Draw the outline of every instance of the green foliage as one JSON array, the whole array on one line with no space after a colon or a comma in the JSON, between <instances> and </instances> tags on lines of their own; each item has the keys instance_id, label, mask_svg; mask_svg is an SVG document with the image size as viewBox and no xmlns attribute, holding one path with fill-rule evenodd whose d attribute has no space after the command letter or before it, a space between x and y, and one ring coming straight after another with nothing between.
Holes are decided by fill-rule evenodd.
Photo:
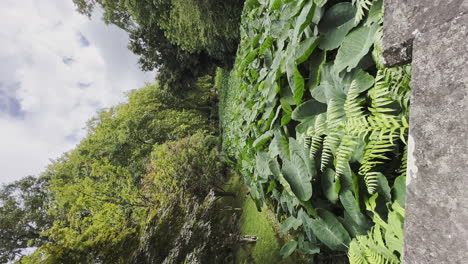
<instances>
[{"instance_id":1,"label":"green foliage","mask_svg":"<svg viewBox=\"0 0 468 264\"><path fill-rule=\"evenodd\" d=\"M405 172L405 149L408 124L410 67L406 66L389 69L383 68L381 48L382 28L382 5L381 1L319 1L273 1L248 1L245 6L241 26L241 40L233 70L229 73L219 70L216 84L220 90L220 125L225 153L236 162L236 167L243 176L259 209L266 199L273 204L279 216L290 224L295 219L302 219L297 228L288 229L296 236L297 248L312 260L319 261L336 251L346 252L353 238L367 233L375 220L363 209L373 193L379 193L379 198L375 201L379 212L386 214L385 203L404 200L404 186L400 175ZM287 254L292 246L292 242L282 250Z\"/></svg>"},{"instance_id":2,"label":"green foliage","mask_svg":"<svg viewBox=\"0 0 468 264\"><path fill-rule=\"evenodd\" d=\"M239 37L239 27L240 17L243 1L197 0L158 0L154 1L118 0L73 0L79 12L90 17L95 7L100 7L103 12L103 21L113 24L128 32L130 41L128 46L131 51L140 56L139 63L143 70L158 70L157 78L163 88L175 92L186 91L193 88L196 79L208 73L212 73L214 65L225 67L231 65Z\"/></svg>"},{"instance_id":3,"label":"green foliage","mask_svg":"<svg viewBox=\"0 0 468 264\"><path fill-rule=\"evenodd\" d=\"M146 193L151 196L151 200L161 203L168 202L179 196L195 197L200 199L205 197L214 186L220 186L224 181L223 173L224 167L218 158L218 154L216 148L217 138L212 136L206 136L201 133L197 133L189 137L176 141L167 142L161 145L156 145L151 155L149 168L149 172L144 179Z\"/></svg>"},{"instance_id":4,"label":"green foliage","mask_svg":"<svg viewBox=\"0 0 468 264\"><path fill-rule=\"evenodd\" d=\"M376 208L369 208L374 214L374 219L375 226L364 236L358 236L352 240L348 253L351 264L386 264L401 263L403 250L403 235L404 209L397 203L392 204L387 217L387 221L385 221L373 210Z\"/></svg>"},{"instance_id":5,"label":"green foliage","mask_svg":"<svg viewBox=\"0 0 468 264\"><path fill-rule=\"evenodd\" d=\"M32 177L7 187L2 194L8 201L6 210L18 210L7 214L2 219L9 223L13 221L30 221L33 226L29 228L27 223L22 223L23 229L13 226L1 231L26 232L8 252L10 259L22 249L29 240L28 246L39 246L35 253L21 259L21 263L128 263L133 261L141 247L140 238L150 236L147 224L158 211L170 212L169 217L175 217L189 205L190 197L204 198L215 184L222 181L222 164L219 160L216 149L217 138L209 135L213 132L212 108L213 98L211 77L198 78L195 89L179 98L155 85L149 85L139 90L128 92L128 102L102 111L87 123L88 134L75 149L65 154L51 164L36 183ZM175 239L169 235L165 249L161 248L160 257L167 256ZM14 186L20 186L23 194L17 203L13 199ZM28 207L21 209L19 203L28 203ZM167 231L163 225L154 229ZM35 202L29 206L29 199ZM159 191L152 187L158 185ZM43 218L50 221L43 223ZM47 188L39 189L43 185Z\"/></svg>"},{"instance_id":6,"label":"green foliage","mask_svg":"<svg viewBox=\"0 0 468 264\"><path fill-rule=\"evenodd\" d=\"M193 53L205 52L218 60L222 60L227 56L232 56L237 46L239 35L240 14L242 6L239 1L199 0L172 0L168 18L160 23L165 32L165 36L173 43L177 44L181 49Z\"/></svg>"},{"instance_id":7,"label":"green foliage","mask_svg":"<svg viewBox=\"0 0 468 264\"><path fill-rule=\"evenodd\" d=\"M50 227L52 220L47 214L48 204L49 199L47 193L48 185L48 177L43 177L37 178L29 176L13 183L2 185L0 191L0 262L5 263L15 260L21 257L25 248L41 246L48 239L40 236L40 233Z\"/></svg>"}]
</instances>

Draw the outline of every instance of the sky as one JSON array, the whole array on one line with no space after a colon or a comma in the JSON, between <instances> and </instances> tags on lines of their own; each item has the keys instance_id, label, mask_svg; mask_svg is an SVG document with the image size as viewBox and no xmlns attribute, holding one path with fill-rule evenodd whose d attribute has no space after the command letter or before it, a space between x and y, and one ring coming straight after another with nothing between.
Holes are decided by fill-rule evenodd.
<instances>
[{"instance_id":1,"label":"sky","mask_svg":"<svg viewBox=\"0 0 468 264\"><path fill-rule=\"evenodd\" d=\"M76 12L72 0L0 0L0 9L1 26L0 35L0 183L11 182L27 175L39 175L53 159L60 157L63 153L72 149L86 135L85 124L98 111L125 101L125 91L143 87L146 82L153 82L155 72L145 73L140 70L137 64L137 57L127 49L128 37L124 31L114 26L103 24L98 10L91 19Z\"/></svg>"}]
</instances>

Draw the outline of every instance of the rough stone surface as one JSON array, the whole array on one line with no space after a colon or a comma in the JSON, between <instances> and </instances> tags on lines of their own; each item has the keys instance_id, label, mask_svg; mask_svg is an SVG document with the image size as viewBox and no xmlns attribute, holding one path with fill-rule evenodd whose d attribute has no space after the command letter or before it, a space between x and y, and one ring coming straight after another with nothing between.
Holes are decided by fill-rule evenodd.
<instances>
[{"instance_id":1,"label":"rough stone surface","mask_svg":"<svg viewBox=\"0 0 468 264\"><path fill-rule=\"evenodd\" d=\"M429 16L425 8L432 10L442 4L434 16L443 18L442 23L429 19L422 26L425 30L413 40L413 62L412 93L410 117L409 162L408 168L404 252L404 263L419 263L423 264L438 263L463 264L468 262L468 44L468 14L457 15L462 10L453 10L452 8L466 6L466 1L434 1L433 5L427 6L427 1L412 1L413 5L418 7L410 10L416 18L422 15ZM403 33L407 35L411 32L415 25L403 26ZM445 19L450 14L455 16L450 20ZM407 1L395 1L388 2L401 2L407 5ZM398 36L393 39L398 41Z\"/></svg>"},{"instance_id":2,"label":"rough stone surface","mask_svg":"<svg viewBox=\"0 0 468 264\"><path fill-rule=\"evenodd\" d=\"M411 50L412 40L418 35L426 32L453 19L455 17L468 13L468 0L384 0L385 17L384 18L384 55L387 66L391 66L406 63L411 60Z\"/></svg>"}]
</instances>

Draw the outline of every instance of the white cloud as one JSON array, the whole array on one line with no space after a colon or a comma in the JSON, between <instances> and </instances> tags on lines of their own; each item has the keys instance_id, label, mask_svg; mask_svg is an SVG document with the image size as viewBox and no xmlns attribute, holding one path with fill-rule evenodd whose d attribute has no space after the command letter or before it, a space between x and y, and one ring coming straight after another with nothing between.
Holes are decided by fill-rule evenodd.
<instances>
[{"instance_id":1,"label":"white cloud","mask_svg":"<svg viewBox=\"0 0 468 264\"><path fill-rule=\"evenodd\" d=\"M64 152L70 150L84 135L85 122L94 115L97 110L123 102L125 91L141 87L147 82L152 82L154 73L141 73L136 63L137 59L126 47L128 42L127 34L114 26L106 26L97 14L92 21L77 13L71 1L55 0L46 1L28 0L1 0L0 5L0 16L2 20L2 29L0 35L0 183L15 180L27 175L38 175L45 167L51 158L57 158Z\"/></svg>"}]
</instances>

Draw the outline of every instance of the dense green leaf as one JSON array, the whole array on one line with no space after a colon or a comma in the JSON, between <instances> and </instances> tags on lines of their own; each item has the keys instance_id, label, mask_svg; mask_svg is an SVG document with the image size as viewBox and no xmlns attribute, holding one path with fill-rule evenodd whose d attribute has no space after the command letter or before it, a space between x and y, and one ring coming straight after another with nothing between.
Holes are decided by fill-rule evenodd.
<instances>
[{"instance_id":1,"label":"dense green leaf","mask_svg":"<svg viewBox=\"0 0 468 264\"><path fill-rule=\"evenodd\" d=\"M291 228L295 230L301 226L303 221L292 216L290 216L283 222L279 230L279 232L283 233L288 232Z\"/></svg>"},{"instance_id":2,"label":"dense green leaf","mask_svg":"<svg viewBox=\"0 0 468 264\"><path fill-rule=\"evenodd\" d=\"M297 120L301 121L324 112L326 112L327 107L326 104L321 103L313 99L305 102L300 105L294 109L291 116L293 120Z\"/></svg>"},{"instance_id":3,"label":"dense green leaf","mask_svg":"<svg viewBox=\"0 0 468 264\"><path fill-rule=\"evenodd\" d=\"M378 173L377 182L377 191L381 194L383 198L385 198L387 202L391 202L391 190L389 186L387 178L382 173Z\"/></svg>"},{"instance_id":4,"label":"dense green leaf","mask_svg":"<svg viewBox=\"0 0 468 264\"><path fill-rule=\"evenodd\" d=\"M340 251L346 251L351 239L347 231L335 216L331 213L327 211L323 210L320 213L320 218L312 220L311 225L313 231L316 237L328 247L333 250Z\"/></svg>"},{"instance_id":5,"label":"dense green leaf","mask_svg":"<svg viewBox=\"0 0 468 264\"><path fill-rule=\"evenodd\" d=\"M298 243L297 242L297 241L292 240L287 243L281 248L280 253L283 258L285 258L291 255L292 253L296 248Z\"/></svg>"},{"instance_id":6,"label":"dense green leaf","mask_svg":"<svg viewBox=\"0 0 468 264\"><path fill-rule=\"evenodd\" d=\"M374 37L378 28L377 24L369 26L363 26L359 27L348 34L345 38L341 46L338 51L335 61L335 69L338 73L345 69L349 72L358 65L359 61L367 54L374 41Z\"/></svg>"},{"instance_id":7,"label":"dense green leaf","mask_svg":"<svg viewBox=\"0 0 468 264\"><path fill-rule=\"evenodd\" d=\"M264 179L267 179L268 177L271 173L269 169L269 158L268 153L263 151L260 151L256 153L256 171L259 176Z\"/></svg>"},{"instance_id":8,"label":"dense green leaf","mask_svg":"<svg viewBox=\"0 0 468 264\"><path fill-rule=\"evenodd\" d=\"M340 200L347 213L348 213L352 221L353 221L359 226L364 228L368 228L369 226L366 217L360 212L358 207L357 206L356 200L351 192L352 191L346 191L341 194L340 195Z\"/></svg>"},{"instance_id":9,"label":"dense green leaf","mask_svg":"<svg viewBox=\"0 0 468 264\"><path fill-rule=\"evenodd\" d=\"M314 4L312 0L305 0L305 4L302 9L301 13L299 15L296 20L294 35L293 40L294 42L298 41L299 34L302 33L305 27L308 26L312 19L313 18L316 6Z\"/></svg>"},{"instance_id":10,"label":"dense green leaf","mask_svg":"<svg viewBox=\"0 0 468 264\"><path fill-rule=\"evenodd\" d=\"M273 137L273 131L271 130L269 130L256 139L252 144L253 147L256 148L260 148L266 143Z\"/></svg>"},{"instance_id":11,"label":"dense green leaf","mask_svg":"<svg viewBox=\"0 0 468 264\"><path fill-rule=\"evenodd\" d=\"M400 176L396 178L394 182L393 189L394 200L397 201L400 205L400 206L404 208L405 206L406 186L406 176Z\"/></svg>"},{"instance_id":12,"label":"dense green leaf","mask_svg":"<svg viewBox=\"0 0 468 264\"><path fill-rule=\"evenodd\" d=\"M328 168L325 172L322 173L321 179L321 183L322 189L325 195L325 197L333 203L337 202L339 197L337 192L336 191L337 186L336 188L337 183L335 180L335 171L332 169Z\"/></svg>"},{"instance_id":13,"label":"dense green leaf","mask_svg":"<svg viewBox=\"0 0 468 264\"><path fill-rule=\"evenodd\" d=\"M313 175L311 169L307 163L311 162L306 157L306 155L303 146L299 144L296 140L290 138L289 142L290 152L290 159L283 160L282 172L286 180L290 185L293 192L300 200L305 201L309 200L312 195L312 186L311 182Z\"/></svg>"},{"instance_id":14,"label":"dense green leaf","mask_svg":"<svg viewBox=\"0 0 468 264\"><path fill-rule=\"evenodd\" d=\"M320 40L318 37L310 37L298 44L298 47L295 54L296 64L298 65L302 63L307 60L314 50L318 44Z\"/></svg>"},{"instance_id":15,"label":"dense green leaf","mask_svg":"<svg viewBox=\"0 0 468 264\"><path fill-rule=\"evenodd\" d=\"M356 11L353 4L346 2L336 4L327 10L319 25L319 31L324 35L320 42L319 47L324 50L332 50L338 48L342 43L344 38L351 28L355 27L354 19Z\"/></svg>"}]
</instances>

